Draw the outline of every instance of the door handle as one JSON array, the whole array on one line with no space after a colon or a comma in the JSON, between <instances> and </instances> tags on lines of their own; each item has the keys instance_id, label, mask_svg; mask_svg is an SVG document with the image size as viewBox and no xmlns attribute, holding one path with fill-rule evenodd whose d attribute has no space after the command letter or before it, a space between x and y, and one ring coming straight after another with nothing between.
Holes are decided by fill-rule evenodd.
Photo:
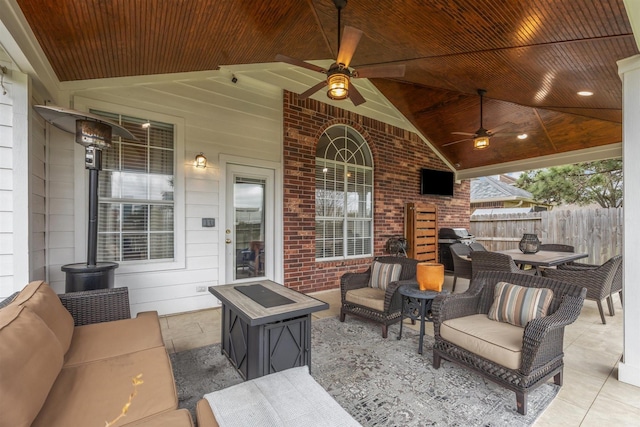
<instances>
[{"instance_id":1,"label":"door handle","mask_svg":"<svg viewBox=\"0 0 640 427\"><path fill-rule=\"evenodd\" d=\"M227 238L225 241L225 243L229 244L233 241L231 239Z\"/></svg>"}]
</instances>

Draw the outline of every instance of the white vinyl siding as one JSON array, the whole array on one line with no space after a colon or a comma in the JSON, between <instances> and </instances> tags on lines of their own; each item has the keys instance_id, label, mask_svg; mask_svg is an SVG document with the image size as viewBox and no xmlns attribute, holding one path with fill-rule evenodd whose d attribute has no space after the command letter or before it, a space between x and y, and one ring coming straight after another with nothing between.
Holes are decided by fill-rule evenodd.
<instances>
[{"instance_id":1,"label":"white vinyl siding","mask_svg":"<svg viewBox=\"0 0 640 427\"><path fill-rule=\"evenodd\" d=\"M27 75L21 72L0 45L0 66L6 67L6 74L2 73L2 88L0 88L0 300L21 289L32 279L44 278L44 194L42 156L34 157L31 153L33 147L43 147L42 135L30 135L30 113L32 92ZM31 207L36 202L36 208Z\"/></svg>"},{"instance_id":2,"label":"white vinyl siding","mask_svg":"<svg viewBox=\"0 0 640 427\"><path fill-rule=\"evenodd\" d=\"M115 271L115 286L128 286L133 313L153 309L162 314L176 313L215 306L218 302L205 288L224 283L224 206L221 201L224 192L219 161L221 155L229 155L242 164L244 158L249 163L267 161L278 165L282 164L282 90L244 78L241 83L233 84L222 72L208 72L190 76L152 76L128 79L120 85L117 79L109 82L108 87L96 88L88 83L82 88L73 89L74 109L82 111L96 110L111 112L173 124L176 135L175 158L175 259L173 263L158 261L123 263ZM85 257L86 209L82 198L86 198L87 189L84 185L86 171L77 168L76 177L78 204L75 209L76 248L75 259L66 259L61 264L82 261ZM201 152L207 157L207 169L198 169L193 166L194 157ZM215 218L215 227L202 227L202 218ZM56 265L52 270L55 281L65 281ZM274 204L282 205L281 192ZM84 167L77 152L75 162ZM85 85L81 82L68 84L73 87ZM82 147L76 144L76 151L84 151Z\"/></svg>"}]
</instances>

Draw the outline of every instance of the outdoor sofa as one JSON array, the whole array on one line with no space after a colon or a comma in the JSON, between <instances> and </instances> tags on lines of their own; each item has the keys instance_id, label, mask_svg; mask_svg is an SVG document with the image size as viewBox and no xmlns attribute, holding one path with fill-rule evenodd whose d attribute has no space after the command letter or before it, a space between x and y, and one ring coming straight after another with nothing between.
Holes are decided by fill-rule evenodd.
<instances>
[{"instance_id":1,"label":"outdoor sofa","mask_svg":"<svg viewBox=\"0 0 640 427\"><path fill-rule=\"evenodd\" d=\"M126 414L115 426L142 427L168 426L177 427L194 427L190 413L185 409L178 410L178 399L170 360L163 342L158 315L154 312L140 312L136 318L130 318L127 287L56 295L46 282L36 281L30 283L19 293L0 303L0 426L22 427L31 425L37 427L102 426L118 417L134 389L133 379L142 373L142 383L138 387Z\"/></svg>"}]
</instances>

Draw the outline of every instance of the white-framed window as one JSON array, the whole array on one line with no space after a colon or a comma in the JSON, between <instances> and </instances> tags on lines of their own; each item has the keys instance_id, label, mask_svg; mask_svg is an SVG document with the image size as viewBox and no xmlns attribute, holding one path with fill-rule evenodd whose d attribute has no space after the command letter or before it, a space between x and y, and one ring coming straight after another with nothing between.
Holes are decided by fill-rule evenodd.
<instances>
[{"instance_id":1,"label":"white-framed window","mask_svg":"<svg viewBox=\"0 0 640 427\"><path fill-rule=\"evenodd\" d=\"M174 217L175 147L174 126L170 124L91 109L91 113L99 115L119 124L131 132L137 139L133 140L117 137L113 138L111 147L103 151L102 170L99 175L98 196L99 200L98 245L98 259L102 261L126 262L131 261L174 261Z\"/></svg>"},{"instance_id":2,"label":"white-framed window","mask_svg":"<svg viewBox=\"0 0 640 427\"><path fill-rule=\"evenodd\" d=\"M186 267L185 224L185 168L192 167L192 162L187 162L184 155L185 135L185 118L145 110L131 105L122 105L78 96L74 96L74 109L101 115L109 120L117 122L134 134L138 140L131 141L117 137L112 138L112 146L103 152L102 169L99 174L98 261L114 261L120 263L116 274L179 269ZM82 169L75 168L79 185L76 191L77 202L75 211L77 237L76 256L84 256L82 231L86 231L86 199L87 189L86 172L82 163ZM84 157L84 148L75 143L76 156Z\"/></svg>"},{"instance_id":3,"label":"white-framed window","mask_svg":"<svg viewBox=\"0 0 640 427\"><path fill-rule=\"evenodd\" d=\"M327 129L319 139L316 155L316 258L325 260L371 256L373 251L373 162L371 152L364 138L354 128L344 125L336 125Z\"/></svg>"}]
</instances>

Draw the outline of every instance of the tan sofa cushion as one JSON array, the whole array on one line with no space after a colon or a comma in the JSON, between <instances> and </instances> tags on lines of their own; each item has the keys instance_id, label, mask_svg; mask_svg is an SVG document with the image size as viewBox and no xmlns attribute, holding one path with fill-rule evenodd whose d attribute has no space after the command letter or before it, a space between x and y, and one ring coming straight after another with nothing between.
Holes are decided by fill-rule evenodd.
<instances>
[{"instance_id":1,"label":"tan sofa cushion","mask_svg":"<svg viewBox=\"0 0 640 427\"><path fill-rule=\"evenodd\" d=\"M486 314L477 314L469 316L447 320L441 324L440 331L442 338L471 352L510 369L516 370L520 368L524 328L512 325L508 323L494 321L488 318Z\"/></svg>"},{"instance_id":2,"label":"tan sofa cushion","mask_svg":"<svg viewBox=\"0 0 640 427\"><path fill-rule=\"evenodd\" d=\"M158 315L154 311L140 313L136 318L92 324L75 327L73 338L70 346L65 356L65 368L71 366L121 355L154 347L164 347Z\"/></svg>"},{"instance_id":3,"label":"tan sofa cushion","mask_svg":"<svg viewBox=\"0 0 640 427\"><path fill-rule=\"evenodd\" d=\"M346 301L373 309L379 311L384 311L384 306L385 290L380 288L374 288L367 287L363 288L355 289L347 291L345 298Z\"/></svg>"},{"instance_id":4,"label":"tan sofa cushion","mask_svg":"<svg viewBox=\"0 0 640 427\"><path fill-rule=\"evenodd\" d=\"M26 306L39 315L54 333L60 342L63 352L66 352L69 347L73 333L74 327L74 322L72 317L60 301L56 293L52 290L48 284L43 281L33 281L24 288L12 303Z\"/></svg>"},{"instance_id":5,"label":"tan sofa cushion","mask_svg":"<svg viewBox=\"0 0 640 427\"><path fill-rule=\"evenodd\" d=\"M193 427L193 421L190 413L186 408L173 411L167 412L137 421L131 423L127 423L127 417L123 421L127 427ZM116 424L118 427L120 424Z\"/></svg>"},{"instance_id":6,"label":"tan sofa cushion","mask_svg":"<svg viewBox=\"0 0 640 427\"><path fill-rule=\"evenodd\" d=\"M132 378L142 373L144 383L138 387L138 394L133 400L126 417L127 424L161 413L176 409L178 402L170 360L164 347L157 347L94 362L81 364L63 368L55 382L42 409L33 423L33 427L58 427L104 425L104 421L114 419L127 401L132 389Z\"/></svg>"},{"instance_id":7,"label":"tan sofa cushion","mask_svg":"<svg viewBox=\"0 0 640 427\"><path fill-rule=\"evenodd\" d=\"M196 410L196 414L197 422L198 427L220 427L211 409L209 402L205 399L202 399L197 402Z\"/></svg>"},{"instance_id":8,"label":"tan sofa cushion","mask_svg":"<svg viewBox=\"0 0 640 427\"><path fill-rule=\"evenodd\" d=\"M0 419L2 425L17 427L31 425L44 403L61 369L63 360L63 351L57 338L41 318L27 307L12 304L0 310Z\"/></svg>"}]
</instances>

